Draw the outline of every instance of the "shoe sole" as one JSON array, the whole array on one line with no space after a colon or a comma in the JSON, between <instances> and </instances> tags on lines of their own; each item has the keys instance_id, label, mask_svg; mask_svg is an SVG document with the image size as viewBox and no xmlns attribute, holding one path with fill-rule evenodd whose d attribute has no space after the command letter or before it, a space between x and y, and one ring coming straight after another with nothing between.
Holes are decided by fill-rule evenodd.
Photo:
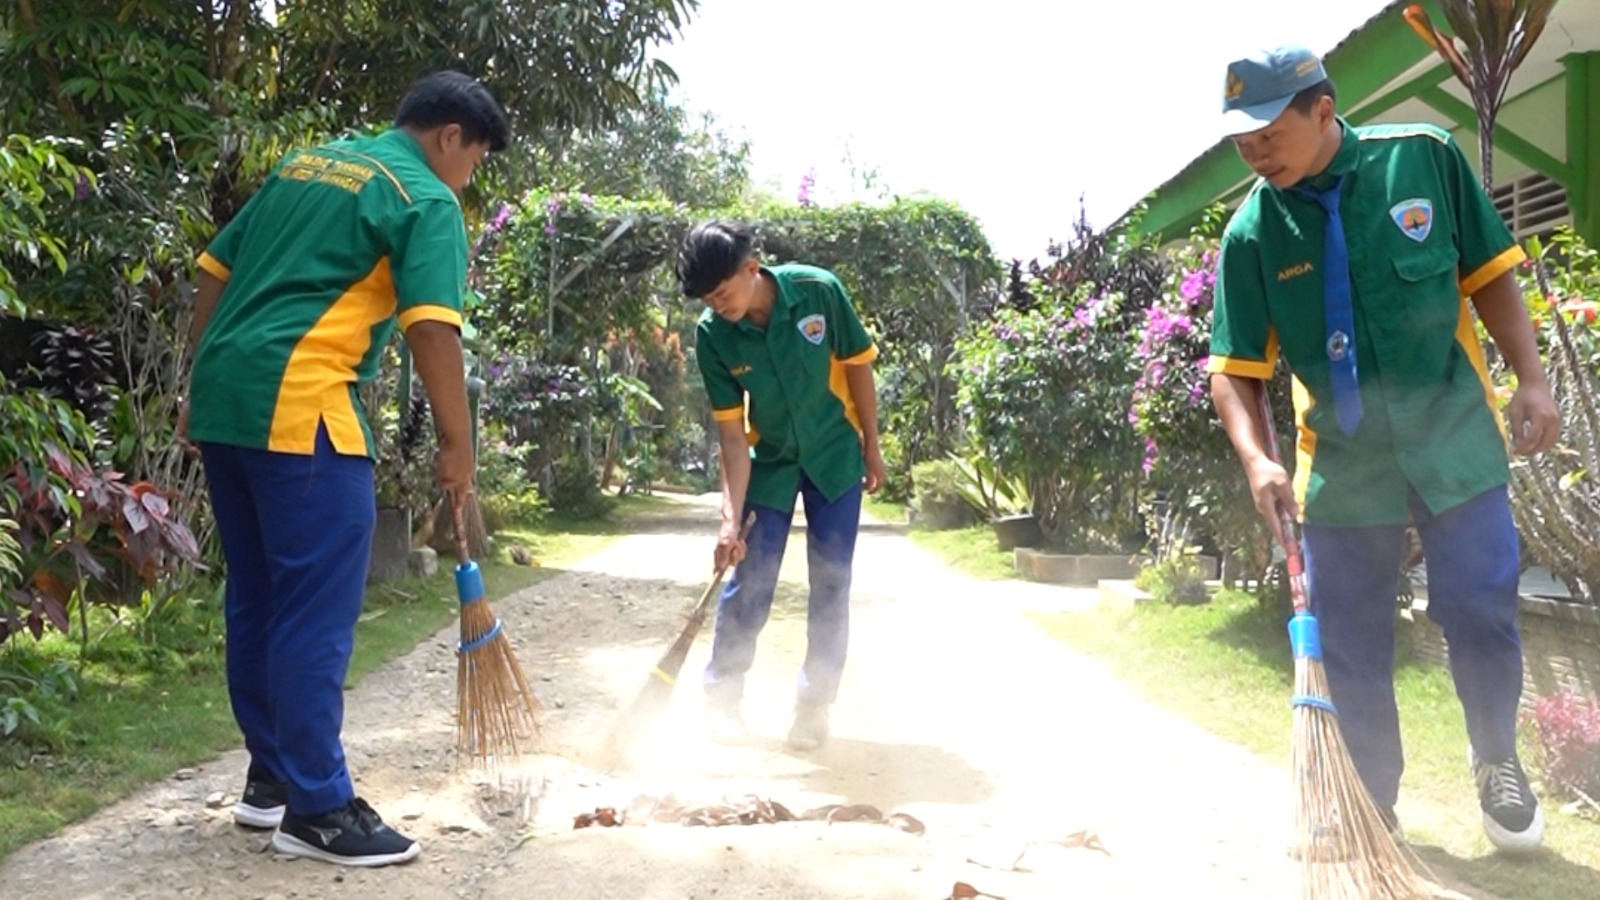
<instances>
[{"instance_id":1,"label":"shoe sole","mask_svg":"<svg viewBox=\"0 0 1600 900\"><path fill-rule=\"evenodd\" d=\"M1530 854L1540 849L1545 831L1545 822L1542 805L1535 808L1534 816L1527 829L1520 832L1511 831L1498 823L1487 812L1482 815L1483 827L1491 842L1501 852L1510 855L1521 855Z\"/></svg>"},{"instance_id":2,"label":"shoe sole","mask_svg":"<svg viewBox=\"0 0 1600 900\"><path fill-rule=\"evenodd\" d=\"M420 843L412 842L408 848L400 853L353 856L338 855L317 847L279 830L274 833L271 844L274 851L289 856L312 859L337 865L360 867L379 867L403 863L414 859L420 855L421 850Z\"/></svg>"},{"instance_id":3,"label":"shoe sole","mask_svg":"<svg viewBox=\"0 0 1600 900\"><path fill-rule=\"evenodd\" d=\"M236 824L250 828L263 830L277 828L281 822L286 808L282 806L263 808L240 803L233 808L233 817Z\"/></svg>"}]
</instances>

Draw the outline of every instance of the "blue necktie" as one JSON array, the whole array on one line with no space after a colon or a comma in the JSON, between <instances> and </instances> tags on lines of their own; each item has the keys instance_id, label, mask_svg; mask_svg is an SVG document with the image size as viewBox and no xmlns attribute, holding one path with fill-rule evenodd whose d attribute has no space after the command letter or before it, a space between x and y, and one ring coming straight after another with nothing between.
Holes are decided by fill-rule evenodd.
<instances>
[{"instance_id":1,"label":"blue necktie","mask_svg":"<svg viewBox=\"0 0 1600 900\"><path fill-rule=\"evenodd\" d=\"M1356 431L1363 414L1357 375L1353 302L1348 252L1339 207L1342 175L1326 190L1319 191L1309 187L1298 189L1301 194L1319 203L1327 213L1323 266L1326 335L1326 351L1329 359L1335 409L1340 428L1348 436Z\"/></svg>"}]
</instances>

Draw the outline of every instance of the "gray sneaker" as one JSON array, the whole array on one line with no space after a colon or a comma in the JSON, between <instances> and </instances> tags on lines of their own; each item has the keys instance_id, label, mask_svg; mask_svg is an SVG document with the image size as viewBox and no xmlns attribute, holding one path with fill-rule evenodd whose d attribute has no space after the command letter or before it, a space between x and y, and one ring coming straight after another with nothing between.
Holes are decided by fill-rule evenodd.
<instances>
[{"instance_id":1,"label":"gray sneaker","mask_svg":"<svg viewBox=\"0 0 1600 900\"><path fill-rule=\"evenodd\" d=\"M796 750L813 750L825 744L829 735L828 707L820 705L802 705L797 707L795 719L787 738L787 746Z\"/></svg>"}]
</instances>

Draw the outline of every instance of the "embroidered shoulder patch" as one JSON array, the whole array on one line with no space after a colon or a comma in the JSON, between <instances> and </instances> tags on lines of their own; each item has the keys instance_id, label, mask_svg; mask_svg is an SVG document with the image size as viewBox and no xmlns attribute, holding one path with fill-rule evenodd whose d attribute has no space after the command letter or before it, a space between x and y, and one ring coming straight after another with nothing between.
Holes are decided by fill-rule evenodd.
<instances>
[{"instance_id":1,"label":"embroidered shoulder patch","mask_svg":"<svg viewBox=\"0 0 1600 900\"><path fill-rule=\"evenodd\" d=\"M820 314L813 314L800 319L797 324L798 330L812 345L820 345L826 337L826 318Z\"/></svg>"},{"instance_id":2,"label":"embroidered shoulder patch","mask_svg":"<svg viewBox=\"0 0 1600 900\"><path fill-rule=\"evenodd\" d=\"M1400 202L1391 208L1390 213L1393 220L1405 235L1418 242L1425 240L1430 232L1433 221L1433 213L1431 201L1425 198L1414 198Z\"/></svg>"}]
</instances>

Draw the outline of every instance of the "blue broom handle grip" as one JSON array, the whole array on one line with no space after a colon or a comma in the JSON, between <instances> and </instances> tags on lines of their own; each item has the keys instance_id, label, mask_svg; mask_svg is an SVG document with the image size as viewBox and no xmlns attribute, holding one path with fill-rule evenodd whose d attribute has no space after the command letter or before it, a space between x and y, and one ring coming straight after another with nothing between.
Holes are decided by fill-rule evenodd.
<instances>
[{"instance_id":1,"label":"blue broom handle grip","mask_svg":"<svg viewBox=\"0 0 1600 900\"><path fill-rule=\"evenodd\" d=\"M1322 660L1322 648L1320 638L1320 631L1317 619L1307 612L1298 612L1289 619L1288 628L1292 650L1296 658L1317 661Z\"/></svg>"},{"instance_id":2,"label":"blue broom handle grip","mask_svg":"<svg viewBox=\"0 0 1600 900\"><path fill-rule=\"evenodd\" d=\"M475 561L469 561L459 565L454 569L459 601L463 606L482 599L485 593L481 572L478 565Z\"/></svg>"}]
</instances>

